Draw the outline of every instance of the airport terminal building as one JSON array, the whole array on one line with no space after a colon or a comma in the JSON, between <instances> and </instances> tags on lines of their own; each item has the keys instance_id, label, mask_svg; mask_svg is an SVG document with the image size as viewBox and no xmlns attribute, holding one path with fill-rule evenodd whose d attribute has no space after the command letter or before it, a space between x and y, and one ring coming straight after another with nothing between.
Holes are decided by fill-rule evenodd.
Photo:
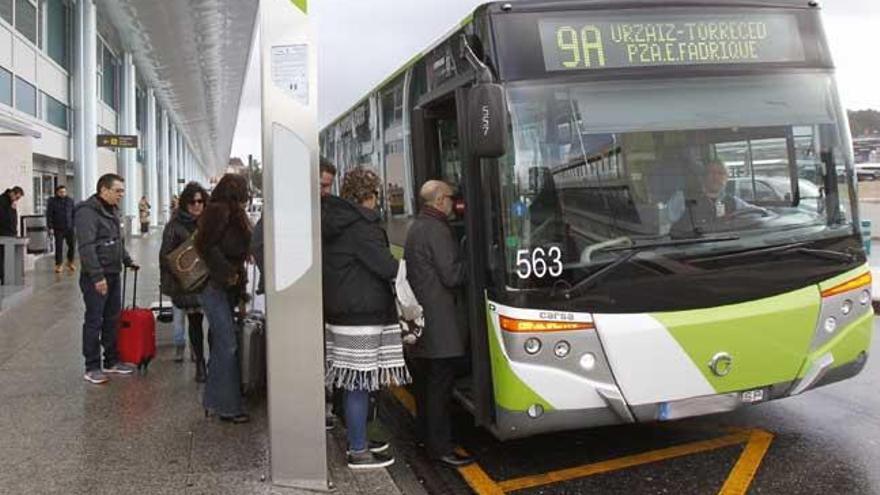
<instances>
[{"instance_id":1,"label":"airport terminal building","mask_svg":"<svg viewBox=\"0 0 880 495\"><path fill-rule=\"evenodd\" d=\"M127 192L123 211L130 220L137 217L137 201L145 194L153 206L152 224L166 221L171 197L189 180L205 181L214 172L204 166L206 145L200 139L199 112L181 110L186 103L158 67L157 58L149 54L160 47L144 46L143 15L175 17L174 6L159 1L152 12L136 11L127 1L93 0L0 0L0 172L0 190L19 184L27 194L18 207L21 215L41 214L56 185L66 185L74 197L81 200L93 192L97 178L104 173L118 173L126 178ZM137 135L137 148L98 147L99 135ZM171 67L178 74L187 66Z\"/></svg>"}]
</instances>

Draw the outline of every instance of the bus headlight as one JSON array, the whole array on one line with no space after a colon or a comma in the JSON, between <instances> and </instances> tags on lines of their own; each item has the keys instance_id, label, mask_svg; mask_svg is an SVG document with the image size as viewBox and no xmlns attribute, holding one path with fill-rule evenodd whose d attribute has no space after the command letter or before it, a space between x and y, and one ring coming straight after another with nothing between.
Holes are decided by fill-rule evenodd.
<instances>
[{"instance_id":1,"label":"bus headlight","mask_svg":"<svg viewBox=\"0 0 880 495\"><path fill-rule=\"evenodd\" d=\"M844 316L848 315L851 311L853 306L853 304L851 300L847 299L842 303L841 308L841 312Z\"/></svg>"},{"instance_id":2,"label":"bus headlight","mask_svg":"<svg viewBox=\"0 0 880 495\"><path fill-rule=\"evenodd\" d=\"M588 352L582 356L579 362L580 366L585 370L590 371L594 368L596 361L595 355Z\"/></svg>"},{"instance_id":3,"label":"bus headlight","mask_svg":"<svg viewBox=\"0 0 880 495\"><path fill-rule=\"evenodd\" d=\"M560 341L555 344L554 349L554 354L559 358L565 358L569 354L570 350L570 344L565 341Z\"/></svg>"},{"instance_id":4,"label":"bus headlight","mask_svg":"<svg viewBox=\"0 0 880 495\"><path fill-rule=\"evenodd\" d=\"M837 322L836 318L832 316L827 318L824 323L824 330L828 333L832 333L836 330L837 326Z\"/></svg>"},{"instance_id":5,"label":"bus headlight","mask_svg":"<svg viewBox=\"0 0 880 495\"><path fill-rule=\"evenodd\" d=\"M859 300L860 304L865 305L866 305L870 302L871 296L869 291L867 290L863 290L860 294Z\"/></svg>"},{"instance_id":6,"label":"bus headlight","mask_svg":"<svg viewBox=\"0 0 880 495\"><path fill-rule=\"evenodd\" d=\"M527 412L528 416L534 419L539 417L543 414L544 410L542 404L534 404L528 407Z\"/></svg>"},{"instance_id":7,"label":"bus headlight","mask_svg":"<svg viewBox=\"0 0 880 495\"><path fill-rule=\"evenodd\" d=\"M541 341L538 339L534 337L527 339L524 345L524 349L527 354L533 355L539 352L542 346Z\"/></svg>"}]
</instances>

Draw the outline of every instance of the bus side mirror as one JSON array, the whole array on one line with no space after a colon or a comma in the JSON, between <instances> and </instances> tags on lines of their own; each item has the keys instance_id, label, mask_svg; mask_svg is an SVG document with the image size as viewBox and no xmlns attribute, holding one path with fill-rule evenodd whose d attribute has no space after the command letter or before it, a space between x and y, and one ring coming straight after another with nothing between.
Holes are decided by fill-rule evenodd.
<instances>
[{"instance_id":1,"label":"bus side mirror","mask_svg":"<svg viewBox=\"0 0 880 495\"><path fill-rule=\"evenodd\" d=\"M469 143L475 157L480 158L497 158L503 156L506 152L508 133L508 117L503 86L498 84L484 83L476 85L469 90L468 101Z\"/></svg>"}]
</instances>

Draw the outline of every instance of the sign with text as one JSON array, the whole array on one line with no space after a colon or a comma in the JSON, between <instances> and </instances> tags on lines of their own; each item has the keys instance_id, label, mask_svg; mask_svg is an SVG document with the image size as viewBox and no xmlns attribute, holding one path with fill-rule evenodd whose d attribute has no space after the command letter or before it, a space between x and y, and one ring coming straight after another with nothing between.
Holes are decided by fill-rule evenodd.
<instances>
[{"instance_id":1,"label":"sign with text","mask_svg":"<svg viewBox=\"0 0 880 495\"><path fill-rule=\"evenodd\" d=\"M97 136L97 146L100 147L123 148L138 148L138 136L134 135L111 135L101 134Z\"/></svg>"},{"instance_id":2,"label":"sign with text","mask_svg":"<svg viewBox=\"0 0 880 495\"><path fill-rule=\"evenodd\" d=\"M606 17L581 15L576 17L538 20L545 67L549 71L612 69L637 67L686 66L717 64L740 64L804 62L805 54L797 19L794 15L782 14L685 14L679 15L653 14Z\"/></svg>"}]
</instances>

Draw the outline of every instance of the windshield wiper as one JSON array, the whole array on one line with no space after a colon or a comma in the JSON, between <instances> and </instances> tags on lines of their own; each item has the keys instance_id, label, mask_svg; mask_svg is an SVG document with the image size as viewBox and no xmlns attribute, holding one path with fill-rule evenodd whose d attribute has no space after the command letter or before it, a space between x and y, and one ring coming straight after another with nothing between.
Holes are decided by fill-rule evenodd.
<instances>
[{"instance_id":1,"label":"windshield wiper","mask_svg":"<svg viewBox=\"0 0 880 495\"><path fill-rule=\"evenodd\" d=\"M609 247L599 251L629 251L628 253L618 258L611 263L591 274L570 288L561 293L567 298L578 291L597 282L620 266L626 263L638 254L647 249L662 247L713 243L718 242L738 240L740 236L732 235L717 236L652 242L624 247Z\"/></svg>"},{"instance_id":2,"label":"windshield wiper","mask_svg":"<svg viewBox=\"0 0 880 495\"><path fill-rule=\"evenodd\" d=\"M713 261L718 260L735 258L763 254L780 254L788 252L792 252L809 255L819 258L834 261L843 261L849 263L855 261L855 257L852 253L823 249L819 249L806 247L806 243L801 242L787 244L765 247L760 247L734 253L713 257L708 259Z\"/></svg>"}]
</instances>

